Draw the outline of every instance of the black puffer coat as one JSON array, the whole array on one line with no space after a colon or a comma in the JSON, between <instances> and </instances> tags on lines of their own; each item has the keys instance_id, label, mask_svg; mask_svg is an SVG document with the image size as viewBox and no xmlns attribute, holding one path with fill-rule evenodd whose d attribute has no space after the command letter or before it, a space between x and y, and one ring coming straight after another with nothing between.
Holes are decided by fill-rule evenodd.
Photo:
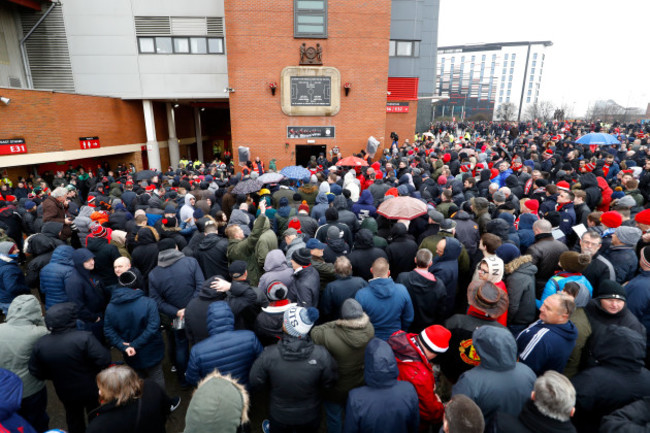
<instances>
[{"instance_id":1,"label":"black puffer coat","mask_svg":"<svg viewBox=\"0 0 650 433\"><path fill-rule=\"evenodd\" d=\"M208 278L219 275L223 277L228 277L228 263L227 254L228 240L215 233L211 233L206 235L192 255L197 259L205 277Z\"/></svg>"},{"instance_id":2,"label":"black puffer coat","mask_svg":"<svg viewBox=\"0 0 650 433\"><path fill-rule=\"evenodd\" d=\"M404 285L407 289L412 301L414 310L414 319L407 332L419 333L428 326L435 324L441 324L446 317L447 305L447 291L443 282L427 271L421 272L417 270L401 273L394 282Z\"/></svg>"},{"instance_id":3,"label":"black puffer coat","mask_svg":"<svg viewBox=\"0 0 650 433\"><path fill-rule=\"evenodd\" d=\"M278 344L267 347L257 359L251 368L249 385L253 389L268 385L270 389L270 412L275 420L288 425L305 424L319 417L321 409L321 391L333 386L337 379L337 363L323 346L315 345L309 337L301 338L294 337L284 334Z\"/></svg>"},{"instance_id":4,"label":"black puffer coat","mask_svg":"<svg viewBox=\"0 0 650 433\"><path fill-rule=\"evenodd\" d=\"M136 238L136 246L133 250L131 257L132 266L138 269L141 273L143 277L143 288L147 294L148 292L148 275L157 265L158 251L158 247L157 243L158 239L158 234L150 227L143 227L138 230Z\"/></svg>"},{"instance_id":5,"label":"black puffer coat","mask_svg":"<svg viewBox=\"0 0 650 433\"><path fill-rule=\"evenodd\" d=\"M370 268L376 259L382 257L388 260L388 256L384 250L374 246L374 237L371 231L367 229L360 229L356 236L355 241L354 249L348 254L348 258L352 264L353 274L367 280L373 278Z\"/></svg>"},{"instance_id":6,"label":"black puffer coat","mask_svg":"<svg viewBox=\"0 0 650 433\"><path fill-rule=\"evenodd\" d=\"M397 223L391 228L390 235L389 244L386 250L390 267L390 271L392 275L396 276L403 272L412 271L415 267L415 256L418 250L418 245L407 233L406 227L401 223Z\"/></svg>"}]
</instances>

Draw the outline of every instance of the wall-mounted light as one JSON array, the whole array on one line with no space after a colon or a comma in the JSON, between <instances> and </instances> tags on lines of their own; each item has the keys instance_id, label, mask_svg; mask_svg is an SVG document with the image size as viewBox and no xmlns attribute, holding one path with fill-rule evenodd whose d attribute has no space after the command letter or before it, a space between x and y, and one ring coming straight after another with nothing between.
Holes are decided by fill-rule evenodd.
<instances>
[{"instance_id":1,"label":"wall-mounted light","mask_svg":"<svg viewBox=\"0 0 650 433\"><path fill-rule=\"evenodd\" d=\"M346 82L344 85L345 96L347 97L351 88L351 84L350 82Z\"/></svg>"},{"instance_id":2,"label":"wall-mounted light","mask_svg":"<svg viewBox=\"0 0 650 433\"><path fill-rule=\"evenodd\" d=\"M272 82L268 84L271 91L273 97L275 94L276 90L278 86L276 82Z\"/></svg>"},{"instance_id":3,"label":"wall-mounted light","mask_svg":"<svg viewBox=\"0 0 650 433\"><path fill-rule=\"evenodd\" d=\"M5 105L9 105L11 101L11 99L9 98L4 97L0 97L0 102L1 102Z\"/></svg>"},{"instance_id":4,"label":"wall-mounted light","mask_svg":"<svg viewBox=\"0 0 650 433\"><path fill-rule=\"evenodd\" d=\"M202 107L200 111L203 112L205 111L205 107Z\"/></svg>"},{"instance_id":5,"label":"wall-mounted light","mask_svg":"<svg viewBox=\"0 0 650 433\"><path fill-rule=\"evenodd\" d=\"M179 106L178 102L177 104L176 102L174 105L173 103L173 108L178 108Z\"/></svg>"},{"instance_id":6,"label":"wall-mounted light","mask_svg":"<svg viewBox=\"0 0 650 433\"><path fill-rule=\"evenodd\" d=\"M224 87L224 92L227 93L234 93L235 91L235 89L230 87L226 87L225 89Z\"/></svg>"}]
</instances>

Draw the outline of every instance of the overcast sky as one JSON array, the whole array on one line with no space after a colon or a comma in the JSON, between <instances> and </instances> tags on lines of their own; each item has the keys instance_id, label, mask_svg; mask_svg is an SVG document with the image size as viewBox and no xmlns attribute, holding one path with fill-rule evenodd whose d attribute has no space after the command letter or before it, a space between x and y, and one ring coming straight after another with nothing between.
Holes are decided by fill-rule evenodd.
<instances>
[{"instance_id":1,"label":"overcast sky","mask_svg":"<svg viewBox=\"0 0 650 433\"><path fill-rule=\"evenodd\" d=\"M438 46L475 43L539 40L551 40L554 45L546 49L546 57L540 99L549 100L556 104L574 105L574 115L583 116L589 104L597 100L612 99L624 106L633 106L645 109L650 99L650 55L647 50L650 39L650 31L645 23L650 15L650 0L552 0L540 1L518 0L440 0Z\"/></svg>"}]
</instances>

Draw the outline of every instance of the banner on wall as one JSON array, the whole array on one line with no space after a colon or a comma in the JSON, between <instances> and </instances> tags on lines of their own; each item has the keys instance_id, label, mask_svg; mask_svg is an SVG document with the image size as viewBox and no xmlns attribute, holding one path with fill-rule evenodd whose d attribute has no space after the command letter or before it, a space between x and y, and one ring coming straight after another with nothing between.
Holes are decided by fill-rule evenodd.
<instances>
[{"instance_id":1,"label":"banner on wall","mask_svg":"<svg viewBox=\"0 0 650 433\"><path fill-rule=\"evenodd\" d=\"M26 148L25 140L21 138L17 139L0 139L0 155L6 155L27 153Z\"/></svg>"}]
</instances>

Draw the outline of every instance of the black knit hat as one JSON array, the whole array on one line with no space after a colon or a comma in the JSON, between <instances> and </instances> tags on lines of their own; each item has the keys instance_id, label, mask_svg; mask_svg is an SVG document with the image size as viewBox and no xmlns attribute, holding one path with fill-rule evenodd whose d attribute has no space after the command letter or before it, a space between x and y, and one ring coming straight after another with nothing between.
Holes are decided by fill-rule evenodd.
<instances>
[{"instance_id":1,"label":"black knit hat","mask_svg":"<svg viewBox=\"0 0 650 433\"><path fill-rule=\"evenodd\" d=\"M294 251L291 257L291 259L301 266L306 266L310 264L311 262L311 252L309 249L305 248L301 248L296 251Z\"/></svg>"},{"instance_id":2,"label":"black knit hat","mask_svg":"<svg viewBox=\"0 0 650 433\"><path fill-rule=\"evenodd\" d=\"M607 279L602 281L599 286L597 299L620 299L626 302L626 293L624 288L616 281Z\"/></svg>"}]
</instances>

